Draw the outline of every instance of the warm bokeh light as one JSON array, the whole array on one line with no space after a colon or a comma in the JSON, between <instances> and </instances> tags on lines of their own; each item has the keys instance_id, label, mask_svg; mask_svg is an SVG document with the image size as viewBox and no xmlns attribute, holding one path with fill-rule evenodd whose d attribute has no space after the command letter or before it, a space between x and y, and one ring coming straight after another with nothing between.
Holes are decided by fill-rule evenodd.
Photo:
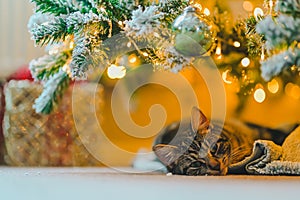
<instances>
[{"instance_id":1,"label":"warm bokeh light","mask_svg":"<svg viewBox=\"0 0 300 200\"><path fill-rule=\"evenodd\" d=\"M275 79L271 80L273 81L268 82L267 86L269 91L274 94L276 94L279 90L279 84L277 80Z\"/></svg>"},{"instance_id":2,"label":"warm bokeh light","mask_svg":"<svg viewBox=\"0 0 300 200\"><path fill-rule=\"evenodd\" d=\"M264 90L261 88L257 88L259 89L255 90L254 94L254 98L256 102L260 103L264 102L266 98L266 94Z\"/></svg>"},{"instance_id":3,"label":"warm bokeh light","mask_svg":"<svg viewBox=\"0 0 300 200\"><path fill-rule=\"evenodd\" d=\"M72 49L74 48L74 41L71 41L69 45L69 48Z\"/></svg>"},{"instance_id":4,"label":"warm bokeh light","mask_svg":"<svg viewBox=\"0 0 300 200\"><path fill-rule=\"evenodd\" d=\"M62 70L66 72L68 74L72 73L71 72L70 66L68 61L67 63L63 65Z\"/></svg>"},{"instance_id":5,"label":"warm bokeh light","mask_svg":"<svg viewBox=\"0 0 300 200\"><path fill-rule=\"evenodd\" d=\"M298 100L299 98L300 100L300 87L297 85L292 83L288 83L285 88L285 93L289 96L293 98Z\"/></svg>"},{"instance_id":6,"label":"warm bokeh light","mask_svg":"<svg viewBox=\"0 0 300 200\"><path fill-rule=\"evenodd\" d=\"M222 59L222 52L221 45L220 42L216 48L215 54L216 54L218 60Z\"/></svg>"},{"instance_id":7,"label":"warm bokeh light","mask_svg":"<svg viewBox=\"0 0 300 200\"><path fill-rule=\"evenodd\" d=\"M257 20L258 18L258 16L263 16L264 14L263 10L260 8L258 7L254 9L254 16Z\"/></svg>"},{"instance_id":8,"label":"warm bokeh light","mask_svg":"<svg viewBox=\"0 0 300 200\"><path fill-rule=\"evenodd\" d=\"M202 5L198 3L196 3L192 5L194 6L194 7L200 11L202 10Z\"/></svg>"},{"instance_id":9,"label":"warm bokeh light","mask_svg":"<svg viewBox=\"0 0 300 200\"><path fill-rule=\"evenodd\" d=\"M232 81L228 80L228 74L230 71L231 70L227 70L222 73L222 78L224 82L228 84L232 84Z\"/></svg>"},{"instance_id":10,"label":"warm bokeh light","mask_svg":"<svg viewBox=\"0 0 300 200\"><path fill-rule=\"evenodd\" d=\"M148 57L150 55L146 52L143 52L143 56Z\"/></svg>"},{"instance_id":11,"label":"warm bokeh light","mask_svg":"<svg viewBox=\"0 0 300 200\"><path fill-rule=\"evenodd\" d=\"M241 46L240 42L236 41L233 43L233 46L238 48L239 47Z\"/></svg>"},{"instance_id":12,"label":"warm bokeh light","mask_svg":"<svg viewBox=\"0 0 300 200\"><path fill-rule=\"evenodd\" d=\"M215 52L216 55L221 55L222 52L221 45L218 45Z\"/></svg>"},{"instance_id":13,"label":"warm bokeh light","mask_svg":"<svg viewBox=\"0 0 300 200\"><path fill-rule=\"evenodd\" d=\"M249 1L244 1L243 4L244 11L245 10L249 12L252 12L254 8L253 9L253 4Z\"/></svg>"},{"instance_id":14,"label":"warm bokeh light","mask_svg":"<svg viewBox=\"0 0 300 200\"><path fill-rule=\"evenodd\" d=\"M205 8L203 12L205 15L209 16L210 14L210 12L208 8Z\"/></svg>"},{"instance_id":15,"label":"warm bokeh light","mask_svg":"<svg viewBox=\"0 0 300 200\"><path fill-rule=\"evenodd\" d=\"M113 64L108 68L107 73L109 78L114 79L120 79L124 77L125 77L126 73L126 68L123 66L118 66Z\"/></svg>"},{"instance_id":16,"label":"warm bokeh light","mask_svg":"<svg viewBox=\"0 0 300 200\"><path fill-rule=\"evenodd\" d=\"M269 0L269 6L270 10L272 10L274 6L274 4L273 0Z\"/></svg>"},{"instance_id":17,"label":"warm bokeh light","mask_svg":"<svg viewBox=\"0 0 300 200\"><path fill-rule=\"evenodd\" d=\"M132 54L128 57L128 61L132 64L136 62L137 62L137 56L134 54Z\"/></svg>"},{"instance_id":18,"label":"warm bokeh light","mask_svg":"<svg viewBox=\"0 0 300 200\"><path fill-rule=\"evenodd\" d=\"M242 59L241 62L242 66L244 67L248 67L250 64L250 59L247 57L246 57Z\"/></svg>"},{"instance_id":19,"label":"warm bokeh light","mask_svg":"<svg viewBox=\"0 0 300 200\"><path fill-rule=\"evenodd\" d=\"M265 55L264 48L262 48L261 57L261 61L264 61L265 59Z\"/></svg>"}]
</instances>

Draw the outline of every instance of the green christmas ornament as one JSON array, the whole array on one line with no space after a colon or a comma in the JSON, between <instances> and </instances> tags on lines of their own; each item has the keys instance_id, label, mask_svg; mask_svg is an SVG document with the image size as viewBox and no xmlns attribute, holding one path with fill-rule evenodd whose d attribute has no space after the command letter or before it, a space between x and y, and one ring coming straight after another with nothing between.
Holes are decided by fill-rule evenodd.
<instances>
[{"instance_id":1,"label":"green christmas ornament","mask_svg":"<svg viewBox=\"0 0 300 200\"><path fill-rule=\"evenodd\" d=\"M213 24L209 24L212 23L204 17L196 13L196 9L192 6L188 6L184 11L182 15L178 16L175 20L173 24L173 29L176 33L175 42L175 47L177 51L186 56L193 57L202 56L208 52L213 46L215 42L216 32L214 31Z\"/></svg>"}]
</instances>

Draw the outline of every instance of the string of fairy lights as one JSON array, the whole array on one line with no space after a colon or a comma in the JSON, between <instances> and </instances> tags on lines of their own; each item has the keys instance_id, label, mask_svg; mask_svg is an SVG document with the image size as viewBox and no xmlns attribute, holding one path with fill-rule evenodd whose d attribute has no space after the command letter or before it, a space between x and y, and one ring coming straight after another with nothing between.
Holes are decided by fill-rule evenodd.
<instances>
[{"instance_id":1,"label":"string of fairy lights","mask_svg":"<svg viewBox=\"0 0 300 200\"><path fill-rule=\"evenodd\" d=\"M280 77L276 77L268 82L264 82L258 83L249 91L251 92L243 95L247 95L251 94L254 100L258 103L262 103L267 100L268 97L279 96L284 93L287 96L295 100L300 100L300 89L299 85L292 82L287 81L284 82ZM243 68L260 67L259 61L264 61L266 58L264 45L261 50L260 58L254 58L244 57L240 60L240 64ZM249 16L254 16L256 20L260 17L264 17L264 12L263 8L259 7L255 7L252 2L248 1L243 1L242 6L245 11L248 12ZM236 78L231 77L230 73L231 69L225 69L222 73L222 78L225 84L229 85L233 85L234 88L238 86L234 83ZM267 15L274 15L273 10L275 5L275 1L269 0L267 3L265 10ZM216 60L221 60L225 58L222 54L222 45L219 43L216 48L215 53ZM238 41L234 41L232 44L233 47L239 48L242 44ZM243 77L242 78L246 80L248 79L247 74L243 73L239 74ZM295 71L297 70L295 66Z\"/></svg>"},{"instance_id":2,"label":"string of fairy lights","mask_svg":"<svg viewBox=\"0 0 300 200\"><path fill-rule=\"evenodd\" d=\"M271 80L267 83L265 87L261 84L257 84L257 85L253 94L254 100L259 103L261 103L265 101L267 97L267 94L272 95L276 95L282 92L284 92L287 96L293 98L291 99L299 100L300 98L300 89L299 85L296 84L291 82L287 82L285 85L283 82L279 77L276 77ZM243 8L251 14L252 12L257 21L259 16L263 16L264 12L262 8L258 7L254 8L253 4L249 1L244 1L243 4ZM265 6L267 11L266 15L274 15L274 8L276 1L270 0L266 1L265 2ZM261 56L260 61L264 61L266 57L265 56L265 50L263 45L261 51ZM250 60L244 61L245 57L241 62L244 67L245 67L249 66Z\"/></svg>"},{"instance_id":3,"label":"string of fairy lights","mask_svg":"<svg viewBox=\"0 0 300 200\"><path fill-rule=\"evenodd\" d=\"M274 78L268 82L261 83L257 83L245 96L251 95L257 103L263 103L269 97L279 95L283 93L292 98L296 100L300 100L300 87L296 84L291 82L285 83L278 77ZM132 54L126 55L119 58L119 62L117 62L108 67L107 74L110 79L120 79L125 77L127 70L138 67L139 64L141 64L141 58L137 54L133 53ZM242 6L245 11L248 12L249 16L252 15L256 18L264 16L264 9L260 7L255 7L251 1L243 1ZM225 84L230 85L234 87L240 87L235 84L236 79L230 75L231 69L226 69L221 71L222 78ZM259 67L259 62L247 56L240 59L240 65L245 69L253 67ZM218 41L214 51L214 59L222 61L226 55L223 55L222 43L222 39L218 37L217 41ZM267 10L266 14L271 14L272 11L274 6L274 1L269 1ZM207 16L211 15L211 11L201 5L199 6L203 9L202 12ZM231 44L234 47L238 49L242 45L240 41L232 41ZM261 61L265 59L265 49L262 49L261 56L256 60ZM246 73L243 72L239 75L246 81L250 79ZM148 56L147 52L142 52L144 57ZM131 46L131 43L127 44Z\"/></svg>"}]
</instances>

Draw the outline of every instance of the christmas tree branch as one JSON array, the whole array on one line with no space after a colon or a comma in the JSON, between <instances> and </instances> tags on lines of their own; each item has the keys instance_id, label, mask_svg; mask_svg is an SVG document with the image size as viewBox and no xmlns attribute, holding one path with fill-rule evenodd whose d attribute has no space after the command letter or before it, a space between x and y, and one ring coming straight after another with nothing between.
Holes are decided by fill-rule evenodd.
<instances>
[{"instance_id":1,"label":"christmas tree branch","mask_svg":"<svg viewBox=\"0 0 300 200\"><path fill-rule=\"evenodd\" d=\"M71 53L71 51L65 51L60 53L52 55L46 55L36 60L32 60L30 63L29 67L32 75L34 77L35 81L46 81L50 78L55 74L59 72L60 68L62 68L67 62L70 57Z\"/></svg>"},{"instance_id":2,"label":"christmas tree branch","mask_svg":"<svg viewBox=\"0 0 300 200\"><path fill-rule=\"evenodd\" d=\"M37 12L46 13L50 13L56 16L58 16L62 14L64 15L69 14L73 12L77 11L77 10L72 0L31 0L31 2L36 4L36 10Z\"/></svg>"},{"instance_id":3,"label":"christmas tree branch","mask_svg":"<svg viewBox=\"0 0 300 200\"><path fill-rule=\"evenodd\" d=\"M258 15L256 19L254 16L251 16L243 22L246 30L245 31L245 35L247 42L248 53L252 56L255 57L261 56L263 46L262 48L262 46L265 42L264 37L260 34L256 32L256 27L259 22L259 21L263 20L263 17L259 16Z\"/></svg>"},{"instance_id":4,"label":"christmas tree branch","mask_svg":"<svg viewBox=\"0 0 300 200\"><path fill-rule=\"evenodd\" d=\"M108 15L106 16L116 22L123 21L127 19L127 18L131 16L131 10L129 9L125 6L120 5L120 0L103 0L99 1L96 2L98 2L98 6L100 13L103 12L103 11L105 7L105 13Z\"/></svg>"},{"instance_id":5,"label":"christmas tree branch","mask_svg":"<svg viewBox=\"0 0 300 200\"><path fill-rule=\"evenodd\" d=\"M286 49L296 41L300 41L300 19L298 18L294 18L293 16L285 15L282 14L275 18L274 20L272 16L269 16L266 17L257 24L256 29L257 33L262 34L266 41L266 45L267 49Z\"/></svg>"},{"instance_id":6,"label":"christmas tree branch","mask_svg":"<svg viewBox=\"0 0 300 200\"><path fill-rule=\"evenodd\" d=\"M66 22L69 32L77 33L82 32L85 27L91 24L99 23L99 28L98 26L99 32L102 30L102 32L101 34L105 34L103 32L103 30L106 30L108 28L112 28L108 25L111 21L110 19L106 17L101 14L96 14L91 11L90 11L87 13L75 12L71 14L67 17ZM93 30L96 31L98 30Z\"/></svg>"},{"instance_id":7,"label":"christmas tree branch","mask_svg":"<svg viewBox=\"0 0 300 200\"><path fill-rule=\"evenodd\" d=\"M36 24L35 23L33 27L30 31L32 35L32 39L34 40L36 44L41 46L54 43L55 42L63 41L69 33L67 31L67 26L66 19L67 18L59 16L61 17L56 17L51 20L51 21L44 23L40 25Z\"/></svg>"},{"instance_id":8,"label":"christmas tree branch","mask_svg":"<svg viewBox=\"0 0 300 200\"><path fill-rule=\"evenodd\" d=\"M103 48L102 41L101 37L107 33L107 29L103 28L98 22L87 25L82 31L82 33L78 33L78 35L76 35L74 40L75 46L72 57L72 61L70 65L71 69L72 77L79 79L86 79L87 75L86 73L90 68L96 66L101 64L99 63L104 63L104 61L107 57L106 53Z\"/></svg>"},{"instance_id":9,"label":"christmas tree branch","mask_svg":"<svg viewBox=\"0 0 300 200\"><path fill-rule=\"evenodd\" d=\"M160 1L159 8L160 6L160 12L164 13L163 21L169 26L166 26L170 28L170 27L174 21L177 16L179 16L188 5L188 1L186 0L167 0L163 1Z\"/></svg>"},{"instance_id":10,"label":"christmas tree branch","mask_svg":"<svg viewBox=\"0 0 300 200\"><path fill-rule=\"evenodd\" d=\"M274 76L277 76L285 70L293 66L300 68L300 51L299 47L294 49L290 48L289 49L281 53L274 55L261 63L262 64L261 69L262 73L262 77L267 81L271 80Z\"/></svg>"},{"instance_id":11,"label":"christmas tree branch","mask_svg":"<svg viewBox=\"0 0 300 200\"><path fill-rule=\"evenodd\" d=\"M52 76L44 85L44 88L42 94L35 100L35 104L33 106L37 113L48 114L52 111L59 100L62 96L64 91L68 88L70 79L67 73L61 69L57 73Z\"/></svg>"},{"instance_id":12,"label":"christmas tree branch","mask_svg":"<svg viewBox=\"0 0 300 200\"><path fill-rule=\"evenodd\" d=\"M278 12L294 16L295 17L300 17L300 1L298 0L278 0L276 4L275 10Z\"/></svg>"}]
</instances>

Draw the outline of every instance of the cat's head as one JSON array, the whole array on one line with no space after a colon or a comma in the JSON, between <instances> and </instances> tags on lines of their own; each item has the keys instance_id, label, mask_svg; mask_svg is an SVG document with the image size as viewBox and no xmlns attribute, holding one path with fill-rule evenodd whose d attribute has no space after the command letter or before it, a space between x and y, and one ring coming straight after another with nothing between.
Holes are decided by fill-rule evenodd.
<instances>
[{"instance_id":1,"label":"cat's head","mask_svg":"<svg viewBox=\"0 0 300 200\"><path fill-rule=\"evenodd\" d=\"M227 172L229 163L230 147L230 141L225 135L221 133L223 127L217 127L209 122L209 121L206 117L198 108L194 107L191 114L191 121L188 130L183 131L179 131L170 144L158 144L153 147L153 150L159 159L168 169L168 170L174 174L191 175L225 175Z\"/></svg>"}]
</instances>

